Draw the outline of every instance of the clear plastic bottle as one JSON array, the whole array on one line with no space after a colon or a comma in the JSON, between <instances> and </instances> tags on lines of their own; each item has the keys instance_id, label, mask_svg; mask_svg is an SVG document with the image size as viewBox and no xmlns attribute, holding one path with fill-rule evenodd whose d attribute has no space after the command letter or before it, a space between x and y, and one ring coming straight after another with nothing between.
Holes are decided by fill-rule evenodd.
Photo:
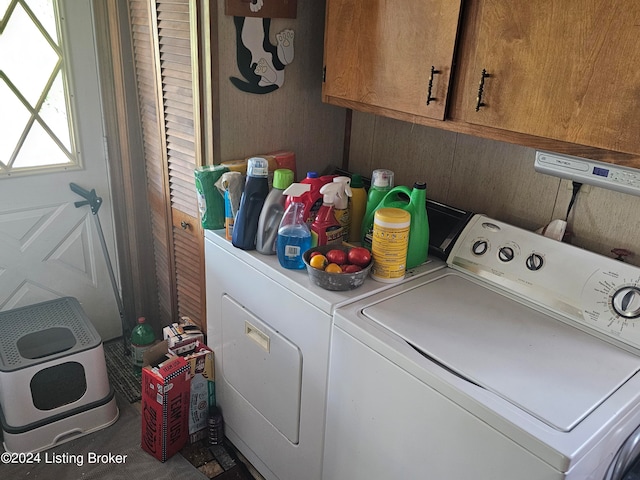
<instances>
[{"instance_id":1,"label":"clear plastic bottle","mask_svg":"<svg viewBox=\"0 0 640 480\"><path fill-rule=\"evenodd\" d=\"M145 317L139 317L137 321L138 323L132 330L130 339L131 349L131 358L134 374L140 377L143 364L143 355L145 351L155 343L155 334L152 327L146 323Z\"/></svg>"},{"instance_id":2,"label":"clear plastic bottle","mask_svg":"<svg viewBox=\"0 0 640 480\"><path fill-rule=\"evenodd\" d=\"M311 247L311 234L305 218L305 205L300 197L311 190L311 184L293 183L284 191L284 195L288 195L290 202L283 216L278 229L278 236L276 242L277 257L281 266L288 269L304 269L305 265L302 257L303 253Z\"/></svg>"},{"instance_id":3,"label":"clear plastic bottle","mask_svg":"<svg viewBox=\"0 0 640 480\"><path fill-rule=\"evenodd\" d=\"M265 201L260 214L258 225L256 243L256 249L260 254L271 255L276 254L276 242L279 225L284 214L286 197L283 192L293 183L293 171L289 169L278 169L274 171L273 187Z\"/></svg>"}]
</instances>

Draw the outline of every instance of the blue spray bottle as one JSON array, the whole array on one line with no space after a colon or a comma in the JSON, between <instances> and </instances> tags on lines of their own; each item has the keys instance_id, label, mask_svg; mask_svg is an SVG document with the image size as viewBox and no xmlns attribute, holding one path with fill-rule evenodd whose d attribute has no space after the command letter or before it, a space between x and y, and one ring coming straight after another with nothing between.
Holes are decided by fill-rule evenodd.
<instances>
[{"instance_id":1,"label":"blue spray bottle","mask_svg":"<svg viewBox=\"0 0 640 480\"><path fill-rule=\"evenodd\" d=\"M300 197L311 190L311 184L293 183L282 193L289 196L289 204L283 216L278 229L278 236L276 242L276 246L277 256L280 263L284 268L293 269L304 269L305 265L302 256L305 251L311 247L311 233L306 221L305 214L305 205Z\"/></svg>"}]
</instances>

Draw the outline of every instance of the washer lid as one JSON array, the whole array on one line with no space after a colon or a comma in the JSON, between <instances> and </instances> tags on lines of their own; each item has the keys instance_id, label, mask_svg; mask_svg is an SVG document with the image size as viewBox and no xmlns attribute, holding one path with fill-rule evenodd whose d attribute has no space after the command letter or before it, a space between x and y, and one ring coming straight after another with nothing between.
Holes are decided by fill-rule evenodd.
<instances>
[{"instance_id":1,"label":"washer lid","mask_svg":"<svg viewBox=\"0 0 640 480\"><path fill-rule=\"evenodd\" d=\"M419 351L463 377L494 393L558 430L569 431L605 400L640 369L640 358L624 350L486 288L454 272L445 274L429 282L363 309L365 316L394 332Z\"/></svg>"}]
</instances>

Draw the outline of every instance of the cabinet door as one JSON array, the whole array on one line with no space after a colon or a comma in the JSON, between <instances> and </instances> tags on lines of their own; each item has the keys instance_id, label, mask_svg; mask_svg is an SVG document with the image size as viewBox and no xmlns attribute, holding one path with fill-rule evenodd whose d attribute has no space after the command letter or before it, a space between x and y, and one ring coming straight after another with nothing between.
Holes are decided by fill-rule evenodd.
<instances>
[{"instance_id":1,"label":"cabinet door","mask_svg":"<svg viewBox=\"0 0 640 480\"><path fill-rule=\"evenodd\" d=\"M468 26L476 28L475 51L470 55L469 70L465 72L462 115L467 122L579 144L632 153L639 151L640 113L637 108L640 96L640 2L633 0L620 0L605 2L598 0L576 0L569 2L547 0L532 2L528 0L480 0L476 24ZM483 69L489 76L484 79L481 103L478 110L478 97Z\"/></svg>"},{"instance_id":2,"label":"cabinet door","mask_svg":"<svg viewBox=\"0 0 640 480\"><path fill-rule=\"evenodd\" d=\"M335 97L376 107L442 120L444 117L461 2L441 0L397 0L393 2L378 0L363 1L345 0L327 0L325 40L325 81L322 92L326 100L331 101L326 97ZM430 83L432 96L428 101Z\"/></svg>"}]
</instances>

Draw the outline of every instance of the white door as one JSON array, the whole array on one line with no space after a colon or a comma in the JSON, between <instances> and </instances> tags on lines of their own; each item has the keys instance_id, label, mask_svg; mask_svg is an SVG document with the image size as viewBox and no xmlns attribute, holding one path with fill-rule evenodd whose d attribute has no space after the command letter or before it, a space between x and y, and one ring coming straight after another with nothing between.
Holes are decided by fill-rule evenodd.
<instances>
[{"instance_id":1,"label":"white door","mask_svg":"<svg viewBox=\"0 0 640 480\"><path fill-rule=\"evenodd\" d=\"M69 189L71 181L87 190L95 189L103 202L98 212L117 279L116 251L100 97L91 0L62 0L14 1L0 1L0 98L5 102L0 123L0 151L0 311L66 296L76 297L104 341L122 335L119 312L91 209L88 205L77 208L74 203L84 199ZM63 92L63 81L68 83L70 95L66 100L70 112L68 116L54 105L60 98L45 99L45 94L38 95L37 89ZM74 135L61 133L55 125L61 125L60 118L74 131ZM27 35L33 40L29 45L20 41L20 35ZM59 74L54 74L61 56L63 60ZM56 29L55 11L61 19Z\"/></svg>"}]
</instances>

